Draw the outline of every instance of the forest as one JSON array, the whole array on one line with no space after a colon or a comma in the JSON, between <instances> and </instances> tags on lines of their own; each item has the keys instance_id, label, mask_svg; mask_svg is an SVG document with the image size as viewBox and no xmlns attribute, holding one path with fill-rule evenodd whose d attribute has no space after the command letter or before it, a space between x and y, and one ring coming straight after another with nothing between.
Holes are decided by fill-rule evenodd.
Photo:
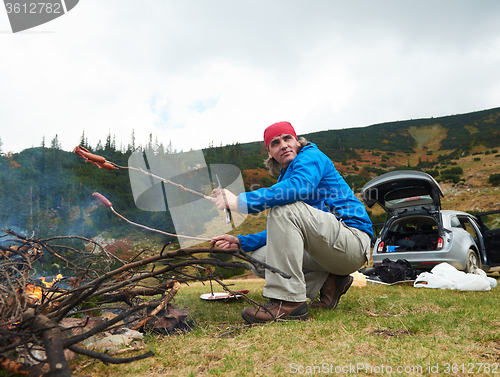
<instances>
[{"instance_id":1,"label":"forest","mask_svg":"<svg viewBox=\"0 0 500 377\"><path fill-rule=\"evenodd\" d=\"M20 233L45 237L55 235L77 235L85 237L93 237L106 231L118 238L131 233L129 228L91 195L96 191L106 196L117 210L132 221L165 231L175 233L169 211L147 211L139 209L135 204L128 172L124 170L108 170L100 169L80 158L75 154L61 149L56 136L47 147L44 142L38 147L26 149L18 153L2 153L3 147L0 140L0 228L13 229ZM410 127L424 127L438 124L447 130L446 137L442 140L438 158L442 163L470 153L475 146L482 145L487 148L500 148L500 108L464 114L433 118L392 122L351 129L329 130L303 135L307 140L315 143L336 165L359 156L360 150L389 154L397 152L413 153L416 142L409 131ZM207 164L232 164L240 169L246 183L248 170L264 169L263 160L268 156L262 143L257 141L250 143L215 146L211 144L201 151ZM178 153L170 143L166 146L152 139L144 146L128 145L126 149L116 148L113 135L108 135L104 142L92 148L87 142L84 134L74 143L121 166L127 166L129 158L134 152L154 154L161 157ZM343 176L352 187L359 189L366 181L367 177L360 174L347 174ZM365 169L371 176L385 173L388 169L382 165L375 165ZM433 169L432 164L422 161L412 169ZM261 180L262 185L271 185L273 180L264 176ZM166 236L165 241L173 240Z\"/></svg>"}]
</instances>

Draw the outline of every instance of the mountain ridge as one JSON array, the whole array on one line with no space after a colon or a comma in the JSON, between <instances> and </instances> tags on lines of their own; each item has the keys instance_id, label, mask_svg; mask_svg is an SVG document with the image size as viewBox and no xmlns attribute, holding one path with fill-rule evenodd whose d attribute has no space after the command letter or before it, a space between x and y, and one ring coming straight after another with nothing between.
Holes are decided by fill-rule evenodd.
<instances>
[{"instance_id":1,"label":"mountain ridge","mask_svg":"<svg viewBox=\"0 0 500 377\"><path fill-rule=\"evenodd\" d=\"M476 194L481 186L490 187L489 177L499 171L500 127L500 107L464 114L382 123L363 127L338 130L328 130L301 135L316 144L334 163L349 184L357 191L369 180L375 176L394 169L413 169L427 171L438 179L445 189L458 192L473 193L470 198L453 193L454 202L449 203L458 209L479 210L496 209L500 200L494 188L487 194L491 200L484 201ZM56 142L53 147L38 147L0 156L0 228L15 228L46 235L65 234L71 231L88 236L94 235L105 229L115 229L116 233L125 234L124 225L102 206L97 206L91 195L95 191L100 192L113 202L122 214L133 221L155 228L171 231L172 223L167 213L156 213L138 210L135 205L127 173L117 170L109 172L87 163L72 153L59 149ZM268 155L261 141L202 149L207 164L223 163L236 165L241 170L248 189L271 185L275 181L264 168L263 161ZM106 145L91 151L122 166L127 166L131 151L124 152L115 149L109 136ZM158 150L151 145L141 149L153 153L172 153L170 149ZM459 175L450 171L451 167L462 169Z\"/></svg>"}]
</instances>

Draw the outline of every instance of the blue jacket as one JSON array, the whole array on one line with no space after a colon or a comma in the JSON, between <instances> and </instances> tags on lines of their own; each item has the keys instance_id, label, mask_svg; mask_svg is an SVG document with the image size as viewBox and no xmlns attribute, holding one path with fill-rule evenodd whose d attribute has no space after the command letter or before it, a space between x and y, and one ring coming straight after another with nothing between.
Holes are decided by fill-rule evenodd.
<instances>
[{"instance_id":1,"label":"blue jacket","mask_svg":"<svg viewBox=\"0 0 500 377\"><path fill-rule=\"evenodd\" d=\"M285 171L282 170L277 183L269 188L263 188L250 192L246 192L239 195L239 205L241 213L258 213L266 209L291 203L301 201L315 208L328 212L332 212L336 217L347 225L365 231L371 238L373 235L372 224L364 206L355 196L351 189L336 169L333 163L324 153L319 150L315 144L310 143L303 147ZM244 235L238 235L243 251L252 251L265 245L267 240L267 230L256 234Z\"/></svg>"}]
</instances>

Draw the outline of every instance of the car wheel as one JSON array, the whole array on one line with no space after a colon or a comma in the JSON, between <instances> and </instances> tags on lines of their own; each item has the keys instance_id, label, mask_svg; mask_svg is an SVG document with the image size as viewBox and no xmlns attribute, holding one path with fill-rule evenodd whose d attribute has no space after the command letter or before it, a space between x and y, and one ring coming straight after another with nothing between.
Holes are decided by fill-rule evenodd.
<instances>
[{"instance_id":1,"label":"car wheel","mask_svg":"<svg viewBox=\"0 0 500 377\"><path fill-rule=\"evenodd\" d=\"M478 255L474 250L470 249L469 248L467 255L466 265L465 272L468 273L475 273L475 275L480 268L481 270L481 264Z\"/></svg>"}]
</instances>

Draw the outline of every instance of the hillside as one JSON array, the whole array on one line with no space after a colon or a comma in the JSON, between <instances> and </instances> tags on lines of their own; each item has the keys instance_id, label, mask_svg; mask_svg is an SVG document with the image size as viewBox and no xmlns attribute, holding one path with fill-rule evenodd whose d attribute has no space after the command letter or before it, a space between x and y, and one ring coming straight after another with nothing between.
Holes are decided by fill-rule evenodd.
<instances>
[{"instance_id":1,"label":"hillside","mask_svg":"<svg viewBox=\"0 0 500 377\"><path fill-rule=\"evenodd\" d=\"M454 160L455 166L463 168L462 181L455 183L449 181L439 182L444 194L442 201L442 205L443 209L450 209L476 213L500 209L500 187L491 185L488 181L489 175L500 173L500 155L496 154L486 154L482 153L463 157ZM380 207L376 206L372 210L374 215L380 214L384 212ZM405 156L418 160L419 155L415 154L410 156ZM404 163L404 159L399 162Z\"/></svg>"},{"instance_id":2,"label":"hillside","mask_svg":"<svg viewBox=\"0 0 500 377\"><path fill-rule=\"evenodd\" d=\"M334 161L342 161L343 155L339 151L348 152L348 148L358 150L378 150L390 152L416 153L419 147L433 152L443 154L455 152L460 153L470 153L476 146L480 145L486 148L492 148L500 146L500 108L486 110L463 114L440 117L391 122L356 128L324 131L305 135L307 139L313 141ZM435 134L439 140L433 141Z\"/></svg>"},{"instance_id":3,"label":"hillside","mask_svg":"<svg viewBox=\"0 0 500 377\"><path fill-rule=\"evenodd\" d=\"M442 207L473 211L486 211L500 208L499 190L488 182L490 175L500 172L500 108L471 113L435 118L391 122L351 129L330 130L303 135L327 154L353 189L357 191L373 177L394 169L413 169L427 171L441 183L446 196ZM140 210L135 206L127 171L105 171L85 162L72 153L63 151L55 147L30 148L19 153L0 156L0 228L15 228L22 232L34 232L40 236L74 234L92 237L107 231L114 237L130 236L130 228L93 200L92 194L95 190L108 197L122 214L133 221L169 232L175 232L168 212L152 212ZM272 185L275 179L269 176L262 163L267 154L261 142L257 142L216 147L210 146L203 151L207 164L222 163L235 165L241 170L247 190ZM105 146L92 151L122 166L127 165L131 151L118 151L108 141ZM149 151L169 155L171 148ZM378 209L372 209L374 215L380 214ZM168 236L159 241L169 241Z\"/></svg>"}]
</instances>

